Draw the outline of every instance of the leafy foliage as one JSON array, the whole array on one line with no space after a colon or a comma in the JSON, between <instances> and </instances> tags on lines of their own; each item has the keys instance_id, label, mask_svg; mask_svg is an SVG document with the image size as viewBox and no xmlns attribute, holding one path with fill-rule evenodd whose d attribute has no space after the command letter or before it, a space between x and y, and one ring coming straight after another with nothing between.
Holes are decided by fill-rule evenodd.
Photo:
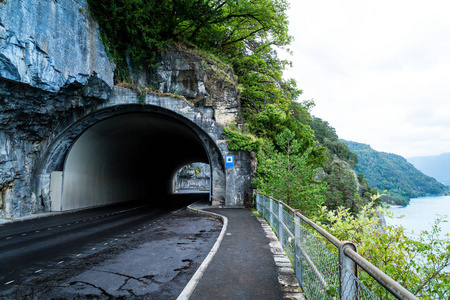
<instances>
[{"instance_id":1,"label":"leafy foliage","mask_svg":"<svg viewBox=\"0 0 450 300\"><path fill-rule=\"evenodd\" d=\"M276 136L276 145L279 150L273 145L267 142L264 146L263 150L259 152L258 159L259 164L258 171L258 176L254 182L255 186L264 193L282 200L289 205L300 210L304 213L310 215L317 213L319 207L324 201L323 191L326 189L326 184L315 180L317 173L317 167L309 163L308 155L311 155L311 148L303 152L300 150L302 141L295 138L295 133L286 128L281 133Z\"/></svg>"},{"instance_id":2,"label":"leafy foliage","mask_svg":"<svg viewBox=\"0 0 450 300\"><path fill-rule=\"evenodd\" d=\"M163 51L177 43L191 44L216 55L232 65L243 91L242 95L243 107L248 108L249 115L253 108L260 110L262 103L283 103L286 108L291 100L300 94L292 80L285 81L282 77L282 71L289 62L278 59L272 46L282 47L288 45L292 39L288 34L288 25L286 13L287 0L224 0L220 1L200 0L163 0L159 1L137 0L88 0L92 14L99 24L103 39L110 55L117 64L116 75L118 81L128 80L130 63L139 64L149 68L155 64L158 52Z\"/></svg>"},{"instance_id":3,"label":"leafy foliage","mask_svg":"<svg viewBox=\"0 0 450 300\"><path fill-rule=\"evenodd\" d=\"M313 131L308 125L296 120L296 116L285 110L275 104L267 104L264 110L255 115L254 120L248 125L251 131L258 136L265 138L277 148L277 150L281 150L277 142L277 136L282 133L287 129L294 135L294 139L301 142L299 145L299 152L304 152L308 149L312 152L308 155L309 163L320 165L326 160L324 153L325 148L319 147L315 144Z\"/></svg>"},{"instance_id":4,"label":"leafy foliage","mask_svg":"<svg viewBox=\"0 0 450 300\"><path fill-rule=\"evenodd\" d=\"M257 138L251 134L246 134L226 128L225 128L223 134L228 138L227 142L228 144L228 148L233 151L241 150L252 151L258 151L262 144L262 140Z\"/></svg>"},{"instance_id":5,"label":"leafy foliage","mask_svg":"<svg viewBox=\"0 0 450 300\"><path fill-rule=\"evenodd\" d=\"M330 210L325 207L321 209L321 217L322 225L331 233L339 239L352 241L357 247L358 253L421 299L448 299L450 295L450 273L446 268L450 266L450 240L448 234L445 238L441 238L439 224L445 220L437 219L431 232L422 232L417 240L408 237L403 227L387 226L383 228L380 225L380 215L384 214L392 217L388 212L375 207L373 202L362 207L358 214L354 215L348 209L340 207L336 210ZM381 299L396 299L380 286L365 272L359 272L359 279L377 296Z\"/></svg>"},{"instance_id":6,"label":"leafy foliage","mask_svg":"<svg viewBox=\"0 0 450 300\"><path fill-rule=\"evenodd\" d=\"M354 167L356 167L358 160L357 154L353 153L349 148L346 143L340 140L339 139L334 128L330 126L328 122L316 117L311 118L311 127L315 134L316 139L318 140L321 145L325 146L328 150L328 156L336 155L339 158L350 163Z\"/></svg>"},{"instance_id":7,"label":"leafy foliage","mask_svg":"<svg viewBox=\"0 0 450 300\"><path fill-rule=\"evenodd\" d=\"M405 159L401 156L389 153L375 151L368 145L347 141L350 149L358 154L358 164L356 171L364 174L371 186L380 190L386 190L389 194L382 199L392 203L404 205L408 204L410 198L438 195L445 195L449 193L448 188L431 177L424 175Z\"/></svg>"}]
</instances>

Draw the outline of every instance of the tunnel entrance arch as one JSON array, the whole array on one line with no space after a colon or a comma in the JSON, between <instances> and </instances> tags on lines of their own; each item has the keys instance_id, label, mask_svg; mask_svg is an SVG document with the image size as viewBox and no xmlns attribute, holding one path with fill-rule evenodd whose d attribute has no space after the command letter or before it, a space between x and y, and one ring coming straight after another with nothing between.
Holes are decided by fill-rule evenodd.
<instances>
[{"instance_id":1,"label":"tunnel entrance arch","mask_svg":"<svg viewBox=\"0 0 450 300\"><path fill-rule=\"evenodd\" d=\"M211 168L208 163L200 162L194 162L186 165L181 168L173 175L173 179L172 190L175 193L183 192L196 191L206 192L211 190Z\"/></svg>"},{"instance_id":2,"label":"tunnel entrance arch","mask_svg":"<svg viewBox=\"0 0 450 300\"><path fill-rule=\"evenodd\" d=\"M40 167L37 173L36 190L41 191L49 190L48 196L52 204L52 210L65 210L116 202L122 199L130 200L147 197L153 191L156 198L168 193L171 189L172 174L190 162L202 162L210 164L212 181L210 194L211 200L224 205L226 179L223 156L215 140L222 129L215 124L204 126L208 121L197 115L190 119L175 112L158 106L148 105L125 104L102 109L83 118L69 126L57 137L43 157ZM50 192L51 175L62 175L60 182L63 189L52 188ZM60 205L53 205L56 200L55 191L61 195ZM208 132L202 126L213 130Z\"/></svg>"}]
</instances>

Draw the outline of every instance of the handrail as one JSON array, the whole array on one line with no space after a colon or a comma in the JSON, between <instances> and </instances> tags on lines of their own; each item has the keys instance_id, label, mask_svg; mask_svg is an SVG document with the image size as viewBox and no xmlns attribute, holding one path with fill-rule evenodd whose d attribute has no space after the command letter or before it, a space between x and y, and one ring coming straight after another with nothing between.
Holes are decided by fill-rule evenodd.
<instances>
[{"instance_id":1,"label":"handrail","mask_svg":"<svg viewBox=\"0 0 450 300\"><path fill-rule=\"evenodd\" d=\"M258 195L263 196L285 207L295 215L305 222L320 234L328 241L340 250L339 262L341 271L339 272L347 272L354 273L355 278L357 278L356 267L354 271L350 271L351 267L347 270L347 266L355 263L395 297L398 299L407 300L418 300L418 298L393 279L372 264L356 252L356 247L351 243L346 241L342 242L324 229L308 218L301 214L299 210L295 210L290 207L280 200L276 200L271 197L257 192L257 203L261 206L258 202ZM326 282L315 266L311 266L314 273L316 273L321 285L325 287L327 286ZM309 264L315 264L300 247L300 251L304 257L305 261ZM351 293L357 297L358 289L357 287L347 287ZM348 297L345 290L342 295L344 289L341 285L341 298ZM287 228L287 226L283 223L283 219L279 217L279 222L281 222L283 226ZM341 275L339 276L346 276L345 279L348 280L349 274ZM274 214L277 212L269 212ZM339 278L343 281L343 277Z\"/></svg>"},{"instance_id":2,"label":"handrail","mask_svg":"<svg viewBox=\"0 0 450 300\"><path fill-rule=\"evenodd\" d=\"M351 249L347 249L343 252L352 260L385 288L393 295L398 299L418 299L417 297L393 279L379 269L368 261L363 257Z\"/></svg>"},{"instance_id":3,"label":"handrail","mask_svg":"<svg viewBox=\"0 0 450 300\"><path fill-rule=\"evenodd\" d=\"M296 214L304 221L318 232L336 247L339 248L342 243L342 242L332 235L315 223L306 217L301 214L298 210L294 210L295 215Z\"/></svg>"}]
</instances>

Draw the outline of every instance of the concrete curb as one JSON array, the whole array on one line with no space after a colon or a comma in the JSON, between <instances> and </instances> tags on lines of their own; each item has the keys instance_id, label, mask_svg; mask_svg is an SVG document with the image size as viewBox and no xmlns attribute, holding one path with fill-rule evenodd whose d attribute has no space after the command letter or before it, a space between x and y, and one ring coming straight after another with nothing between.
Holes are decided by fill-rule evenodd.
<instances>
[{"instance_id":1,"label":"concrete curb","mask_svg":"<svg viewBox=\"0 0 450 300\"><path fill-rule=\"evenodd\" d=\"M270 225L266 221L263 217L259 216L257 218L261 225L267 237L270 241L269 245L270 249L273 254L275 263L277 267L278 271L278 280L281 286L282 291L284 295L282 299L297 300L306 300L303 294L302 290L299 285L290 261L281 245L281 244Z\"/></svg>"},{"instance_id":2,"label":"concrete curb","mask_svg":"<svg viewBox=\"0 0 450 300\"><path fill-rule=\"evenodd\" d=\"M194 208L195 203L188 206L187 209L192 212L220 219L223 221L223 226L218 238L211 250L186 286L176 300L188 300L194 291L196 287L214 256L217 252L224 237L227 229L228 223L228 218L219 214L214 213L205 211L199 208Z\"/></svg>"}]
</instances>

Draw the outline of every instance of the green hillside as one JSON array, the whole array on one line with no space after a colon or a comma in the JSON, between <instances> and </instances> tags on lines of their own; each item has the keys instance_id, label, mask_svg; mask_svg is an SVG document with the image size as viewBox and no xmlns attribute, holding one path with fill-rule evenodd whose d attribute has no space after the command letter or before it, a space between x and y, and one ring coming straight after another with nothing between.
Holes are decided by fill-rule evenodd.
<instances>
[{"instance_id":1,"label":"green hillside","mask_svg":"<svg viewBox=\"0 0 450 300\"><path fill-rule=\"evenodd\" d=\"M435 178L439 181L448 186L450 186L450 153L445 153L436 156L432 156L416 157L408 158L408 161L414 165L418 169L427 175Z\"/></svg>"},{"instance_id":2,"label":"green hillside","mask_svg":"<svg viewBox=\"0 0 450 300\"><path fill-rule=\"evenodd\" d=\"M371 187L376 188L382 191L386 190L387 194L384 200L389 203L404 205L408 205L410 198L430 196L444 195L449 193L449 189L435 179L424 174L418 170L404 158L398 155L389 153L375 151L368 145L349 141L345 141L351 151L357 154L358 158L358 162L356 172L362 173L369 183Z\"/></svg>"}]
</instances>

